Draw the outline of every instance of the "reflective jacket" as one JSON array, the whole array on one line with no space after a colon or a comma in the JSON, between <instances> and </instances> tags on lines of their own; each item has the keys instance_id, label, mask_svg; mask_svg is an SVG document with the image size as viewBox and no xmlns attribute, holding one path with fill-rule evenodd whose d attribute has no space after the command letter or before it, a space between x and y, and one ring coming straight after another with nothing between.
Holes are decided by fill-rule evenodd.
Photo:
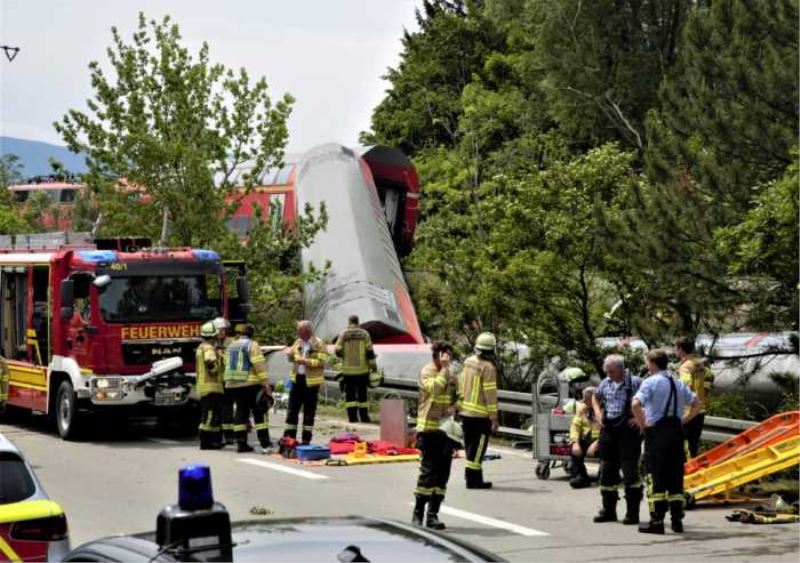
<instances>
[{"instance_id":1,"label":"reflective jacket","mask_svg":"<svg viewBox=\"0 0 800 563\"><path fill-rule=\"evenodd\" d=\"M418 432L433 431L439 429L440 420L444 417L448 407L454 404L455 379L448 368L437 369L436 364L432 362L422 368L419 378L419 396L417 413L417 424L416 428Z\"/></svg>"},{"instance_id":2,"label":"reflective jacket","mask_svg":"<svg viewBox=\"0 0 800 563\"><path fill-rule=\"evenodd\" d=\"M497 378L495 366L489 361L473 355L466 360L459 378L459 410L462 416L485 418L496 420L498 416L497 407Z\"/></svg>"},{"instance_id":3,"label":"reflective jacket","mask_svg":"<svg viewBox=\"0 0 800 563\"><path fill-rule=\"evenodd\" d=\"M590 435L592 441L598 439L600 435L600 430L599 425L594 422L592 408L582 402L577 405L575 414L572 419L570 429L570 442L577 443Z\"/></svg>"},{"instance_id":4,"label":"reflective jacket","mask_svg":"<svg viewBox=\"0 0 800 563\"><path fill-rule=\"evenodd\" d=\"M706 407L706 399L711 390L713 384L714 378L713 372L707 367L702 359L694 355L690 355L681 363L678 369L678 377L684 383L693 391L703 406L700 412L701 414L705 413Z\"/></svg>"},{"instance_id":5,"label":"reflective jacket","mask_svg":"<svg viewBox=\"0 0 800 563\"><path fill-rule=\"evenodd\" d=\"M222 376L224 368L221 360L214 345L210 342L204 341L198 347L196 351L196 377L198 394L202 397L212 393L224 393Z\"/></svg>"},{"instance_id":6,"label":"reflective jacket","mask_svg":"<svg viewBox=\"0 0 800 563\"><path fill-rule=\"evenodd\" d=\"M229 388L266 384L268 378L265 359L257 342L245 337L240 337L227 347L226 351L224 376L225 386Z\"/></svg>"},{"instance_id":7,"label":"reflective jacket","mask_svg":"<svg viewBox=\"0 0 800 563\"><path fill-rule=\"evenodd\" d=\"M317 387L323 384L324 380L324 366L327 359L327 348L325 343L317 337L313 336L310 341L310 346L308 355L304 357L311 362L305 366L305 373L306 385L310 387ZM304 341L298 338L292 346L289 352L289 361L293 363L290 378L292 382L296 382L296 377L298 366L296 362L303 358Z\"/></svg>"},{"instance_id":8,"label":"reflective jacket","mask_svg":"<svg viewBox=\"0 0 800 563\"><path fill-rule=\"evenodd\" d=\"M335 349L336 355L342 358L341 373L346 376L353 375L365 375L377 369L372 342L369 333L365 330L357 326L350 326L339 335Z\"/></svg>"},{"instance_id":9,"label":"reflective jacket","mask_svg":"<svg viewBox=\"0 0 800 563\"><path fill-rule=\"evenodd\" d=\"M9 371L6 362L4 358L0 356L0 404L7 402L8 398L9 375Z\"/></svg>"}]
</instances>

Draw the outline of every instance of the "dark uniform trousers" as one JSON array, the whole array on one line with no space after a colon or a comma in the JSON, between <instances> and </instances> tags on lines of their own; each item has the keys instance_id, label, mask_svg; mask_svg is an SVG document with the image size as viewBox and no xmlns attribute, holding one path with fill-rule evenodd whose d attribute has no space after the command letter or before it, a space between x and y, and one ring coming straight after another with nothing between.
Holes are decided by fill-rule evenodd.
<instances>
[{"instance_id":1,"label":"dark uniform trousers","mask_svg":"<svg viewBox=\"0 0 800 563\"><path fill-rule=\"evenodd\" d=\"M683 434L686 444L687 454L689 458L693 458L697 456L704 424L705 414L699 414L683 427Z\"/></svg>"},{"instance_id":2,"label":"dark uniform trousers","mask_svg":"<svg viewBox=\"0 0 800 563\"><path fill-rule=\"evenodd\" d=\"M242 387L227 388L226 392L231 394L235 407L235 418L234 433L237 443L247 443L247 425L252 411L257 438L260 444L264 448L272 446L269 435L268 420L268 408L266 400L258 400L259 393L264 387L259 384Z\"/></svg>"},{"instance_id":3,"label":"dark uniform trousers","mask_svg":"<svg viewBox=\"0 0 800 563\"><path fill-rule=\"evenodd\" d=\"M588 474L585 462L586 453L588 449L594 441L590 432L590 434L581 438L578 443L582 453L579 457L571 453L570 455L571 459L570 463L571 475L574 478L579 478L588 479Z\"/></svg>"},{"instance_id":4,"label":"dark uniform trousers","mask_svg":"<svg viewBox=\"0 0 800 563\"><path fill-rule=\"evenodd\" d=\"M307 444L311 442L318 400L319 386L310 387L306 385L306 376L298 374L291 388L289 398L286 422L286 429L284 432L284 436L296 438L300 410L303 409L303 420L302 443Z\"/></svg>"},{"instance_id":5,"label":"dark uniform trousers","mask_svg":"<svg viewBox=\"0 0 800 563\"><path fill-rule=\"evenodd\" d=\"M677 416L663 418L645 432L645 465L648 473L647 480L648 505L653 521L662 521L668 509L674 519L681 519L685 501L683 486L684 466L685 460L681 421Z\"/></svg>"},{"instance_id":6,"label":"dark uniform trousers","mask_svg":"<svg viewBox=\"0 0 800 563\"><path fill-rule=\"evenodd\" d=\"M227 443L232 443L235 441L234 428L235 424L234 409L235 411L234 404L233 394L230 389L226 389L223 400L222 409L222 427L224 438Z\"/></svg>"},{"instance_id":7,"label":"dark uniform trousers","mask_svg":"<svg viewBox=\"0 0 800 563\"><path fill-rule=\"evenodd\" d=\"M450 475L454 448L454 444L444 432L438 430L421 432L417 433L417 449L421 451L420 469L415 494L419 497L431 498L440 502L445 496L447 483Z\"/></svg>"},{"instance_id":8,"label":"dark uniform trousers","mask_svg":"<svg viewBox=\"0 0 800 563\"><path fill-rule=\"evenodd\" d=\"M344 375L346 406L349 422L353 423L358 422L360 416L361 422L369 422L367 395L367 391L369 383L369 373L358 375Z\"/></svg>"},{"instance_id":9,"label":"dark uniform trousers","mask_svg":"<svg viewBox=\"0 0 800 563\"><path fill-rule=\"evenodd\" d=\"M467 484L479 484L483 482L482 461L488 447L489 438L491 430L491 420L487 418L462 416L462 423L464 435L465 459L465 477Z\"/></svg>"},{"instance_id":10,"label":"dark uniform trousers","mask_svg":"<svg viewBox=\"0 0 800 563\"><path fill-rule=\"evenodd\" d=\"M638 427L630 427L628 423L628 417L624 416L617 422L606 420L601 431L599 442L598 453L600 460L600 489L604 508L613 510L618 498L618 490L620 483L620 470L622 473L622 479L629 513L636 514L642 498L642 484L640 472L641 442L641 435Z\"/></svg>"},{"instance_id":11,"label":"dark uniform trousers","mask_svg":"<svg viewBox=\"0 0 800 563\"><path fill-rule=\"evenodd\" d=\"M208 393L200 398L201 410L201 420L199 430L201 445L217 444L222 441L221 423L222 417L222 408L224 400L224 395L220 393Z\"/></svg>"}]
</instances>

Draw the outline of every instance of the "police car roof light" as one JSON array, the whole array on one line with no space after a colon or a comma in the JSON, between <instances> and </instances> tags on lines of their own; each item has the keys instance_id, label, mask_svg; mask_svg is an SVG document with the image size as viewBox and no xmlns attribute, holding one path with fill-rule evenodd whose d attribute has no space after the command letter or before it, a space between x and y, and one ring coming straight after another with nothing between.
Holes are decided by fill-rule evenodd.
<instances>
[{"instance_id":1,"label":"police car roof light","mask_svg":"<svg viewBox=\"0 0 800 563\"><path fill-rule=\"evenodd\" d=\"M192 464L180 468L179 473L179 496L178 503L181 509L186 510L197 510L210 509L214 503L210 471L209 466L200 464Z\"/></svg>"}]
</instances>

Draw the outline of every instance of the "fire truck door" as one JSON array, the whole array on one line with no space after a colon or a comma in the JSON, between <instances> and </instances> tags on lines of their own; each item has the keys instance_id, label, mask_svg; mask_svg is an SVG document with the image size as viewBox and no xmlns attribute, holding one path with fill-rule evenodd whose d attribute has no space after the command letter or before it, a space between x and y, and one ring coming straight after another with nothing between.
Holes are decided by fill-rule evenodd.
<instances>
[{"instance_id":1,"label":"fire truck door","mask_svg":"<svg viewBox=\"0 0 800 563\"><path fill-rule=\"evenodd\" d=\"M16 267L12 266L3 268L0 272L0 295L2 299L0 303L0 346L4 357L10 359L27 360L26 340L27 322L26 308L27 296L27 273L24 267Z\"/></svg>"}]
</instances>

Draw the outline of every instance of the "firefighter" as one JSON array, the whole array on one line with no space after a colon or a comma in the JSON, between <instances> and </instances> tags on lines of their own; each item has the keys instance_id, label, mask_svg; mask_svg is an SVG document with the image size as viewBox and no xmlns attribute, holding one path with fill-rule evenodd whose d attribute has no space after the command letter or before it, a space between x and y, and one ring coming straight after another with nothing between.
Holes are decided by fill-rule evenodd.
<instances>
[{"instance_id":1,"label":"firefighter","mask_svg":"<svg viewBox=\"0 0 800 563\"><path fill-rule=\"evenodd\" d=\"M492 487L492 483L483 481L482 460L487 448L490 434L496 432L499 426L497 402L497 378L495 349L497 340L492 333L484 332L477 337L473 354L465 362L459 378L459 401L458 408L463 423L465 458L465 480L468 489L487 489Z\"/></svg>"},{"instance_id":2,"label":"firefighter","mask_svg":"<svg viewBox=\"0 0 800 563\"><path fill-rule=\"evenodd\" d=\"M438 520L439 509L444 499L447 483L449 479L454 449L458 446L440 428L440 421L454 408L455 382L450 366L453 350L451 345L445 342L435 342L432 346L432 361L422 368L419 378L419 396L417 420L417 447L421 453L420 469L415 494L416 500L412 518L413 523L421 526L424 518L427 527L439 530L445 529L445 525ZM427 518L424 517L427 504Z\"/></svg>"},{"instance_id":3,"label":"firefighter","mask_svg":"<svg viewBox=\"0 0 800 563\"><path fill-rule=\"evenodd\" d=\"M300 410L303 410L302 444L307 444L311 442L318 397L319 388L324 382L324 366L327 359L327 348L325 342L313 334L311 323L305 319L297 324L297 339L288 352L288 359L293 365L290 375L292 383L289 400L284 437L296 438Z\"/></svg>"},{"instance_id":4,"label":"firefighter","mask_svg":"<svg viewBox=\"0 0 800 563\"><path fill-rule=\"evenodd\" d=\"M255 330L252 325L248 324L242 327L242 334L227 347L224 376L226 392L232 396L235 407L234 433L239 453L251 452L255 449L247 443L247 425L252 411L257 437L264 453L269 452L272 447L269 434L268 419L269 400L272 394L268 381L265 359L258 344L253 338Z\"/></svg>"},{"instance_id":5,"label":"firefighter","mask_svg":"<svg viewBox=\"0 0 800 563\"><path fill-rule=\"evenodd\" d=\"M645 466L647 471L648 501L650 512L650 521L639 528L641 533L664 534L664 518L668 508L671 516L671 529L678 534L683 532L682 518L685 501L683 479L685 458L683 444L683 426L696 416L702 405L690 388L667 370L668 362L667 354L662 349L654 349L647 353L647 365L650 377L646 378L633 398L632 407L638 426L645 432ZM684 416L685 406L691 406Z\"/></svg>"},{"instance_id":6,"label":"firefighter","mask_svg":"<svg viewBox=\"0 0 800 563\"><path fill-rule=\"evenodd\" d=\"M348 318L349 326L338 336L335 349L336 355L342 359L341 373L344 379L347 412L349 421L353 423L358 422L359 416L362 422L370 422L368 411L367 392L370 372L377 369L376 358L369 332L359 327L359 318L353 315Z\"/></svg>"},{"instance_id":7,"label":"firefighter","mask_svg":"<svg viewBox=\"0 0 800 563\"><path fill-rule=\"evenodd\" d=\"M621 470L625 489L626 514L623 520L624 525L634 525L639 523L639 509L643 494L639 465L641 454L641 432L631 410L631 402L642 381L639 377L625 372L623 356L612 354L605 358L603 368L607 376L598 386L592 400L595 417L601 427L598 452L600 460L600 488L602 503L602 508L594 518L596 523L617 521L616 505L619 498L618 493Z\"/></svg>"},{"instance_id":8,"label":"firefighter","mask_svg":"<svg viewBox=\"0 0 800 563\"><path fill-rule=\"evenodd\" d=\"M0 357L0 413L4 412L8 398L9 377L9 373L6 361L1 355Z\"/></svg>"},{"instance_id":9,"label":"firefighter","mask_svg":"<svg viewBox=\"0 0 800 563\"><path fill-rule=\"evenodd\" d=\"M678 378L695 393L699 401L704 405L713 384L714 376L703 360L695 354L695 344L692 339L681 337L675 343L676 355L681 363L678 368ZM683 427L686 453L690 459L697 456L705 418L705 405L701 411Z\"/></svg>"},{"instance_id":10,"label":"firefighter","mask_svg":"<svg viewBox=\"0 0 800 563\"><path fill-rule=\"evenodd\" d=\"M585 488L591 484L585 464L585 457L596 457L599 444L600 428L594 416L592 405L592 398L595 391L595 387L588 387L583 390L582 395L583 400L576 407L575 413L571 422L570 432L571 452L571 477L570 484L572 488Z\"/></svg>"},{"instance_id":11,"label":"firefighter","mask_svg":"<svg viewBox=\"0 0 800 563\"><path fill-rule=\"evenodd\" d=\"M200 445L201 450L221 449L226 444L222 441L221 426L222 407L224 398L223 379L223 364L215 346L215 342L218 332L212 322L207 322L201 326L200 333L202 340L196 351L196 375L197 387L201 405L201 422L199 427Z\"/></svg>"},{"instance_id":12,"label":"firefighter","mask_svg":"<svg viewBox=\"0 0 800 563\"><path fill-rule=\"evenodd\" d=\"M234 404L231 393L226 392L223 399L222 414L222 429L224 441L226 445L231 445L235 443L234 436ZM215 327L218 331L216 342L216 347L217 353L222 360L223 374L227 348L234 340L231 334L231 326L227 319L221 317L217 317L212 321Z\"/></svg>"}]
</instances>

